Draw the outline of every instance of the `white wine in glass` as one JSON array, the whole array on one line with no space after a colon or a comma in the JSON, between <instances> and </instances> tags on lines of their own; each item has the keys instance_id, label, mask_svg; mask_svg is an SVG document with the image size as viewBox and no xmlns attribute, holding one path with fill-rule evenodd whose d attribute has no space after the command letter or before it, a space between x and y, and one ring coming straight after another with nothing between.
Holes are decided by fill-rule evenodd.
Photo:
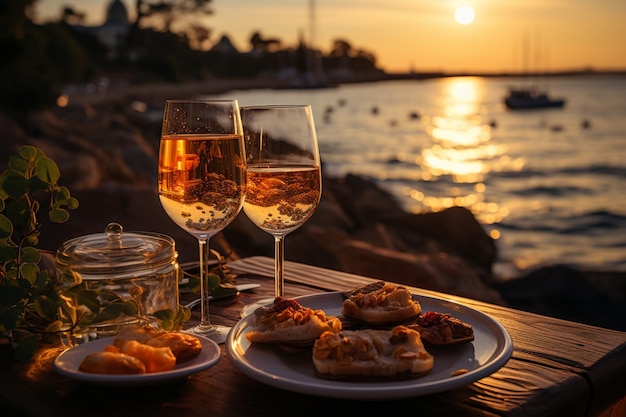
<instances>
[{"instance_id":1,"label":"white wine in glass","mask_svg":"<svg viewBox=\"0 0 626 417\"><path fill-rule=\"evenodd\" d=\"M198 239L199 244L200 274L201 322L187 331L205 336L219 343L225 342L229 327L212 324L209 319L208 253L210 239L233 221L242 208L246 186L246 171L241 119L237 100L166 100L159 153L158 187L161 204L168 216L180 227Z\"/></svg>"},{"instance_id":2,"label":"white wine in glass","mask_svg":"<svg viewBox=\"0 0 626 417\"><path fill-rule=\"evenodd\" d=\"M248 218L258 227L273 236L275 241L275 297L247 305L242 311L243 317L263 305L271 304L276 297L284 297L284 239L286 235L303 225L313 214L320 200L322 186L320 158L312 110L309 105L243 106L241 111L246 151L247 177L247 192L244 204L244 211Z\"/></svg>"}]
</instances>

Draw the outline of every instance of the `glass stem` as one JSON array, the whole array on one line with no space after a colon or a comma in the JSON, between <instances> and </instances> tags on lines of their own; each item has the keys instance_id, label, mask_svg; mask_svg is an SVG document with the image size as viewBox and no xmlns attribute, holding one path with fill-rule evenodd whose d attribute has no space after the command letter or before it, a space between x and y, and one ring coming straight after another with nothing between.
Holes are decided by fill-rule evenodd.
<instances>
[{"instance_id":1,"label":"glass stem","mask_svg":"<svg viewBox=\"0 0 626 417\"><path fill-rule=\"evenodd\" d=\"M199 326L204 327L212 327L209 318L209 296L208 273L209 247L208 240L199 240L199 262L201 303L201 318Z\"/></svg>"},{"instance_id":2,"label":"glass stem","mask_svg":"<svg viewBox=\"0 0 626 417\"><path fill-rule=\"evenodd\" d=\"M275 243L275 297L284 297L284 235L274 235Z\"/></svg>"}]
</instances>

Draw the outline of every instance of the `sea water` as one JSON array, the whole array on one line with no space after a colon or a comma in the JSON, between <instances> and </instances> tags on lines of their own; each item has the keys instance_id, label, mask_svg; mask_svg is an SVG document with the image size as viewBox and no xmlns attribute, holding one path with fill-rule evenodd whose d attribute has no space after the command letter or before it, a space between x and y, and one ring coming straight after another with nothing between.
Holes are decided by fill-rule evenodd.
<instances>
[{"instance_id":1,"label":"sea water","mask_svg":"<svg viewBox=\"0 0 626 417\"><path fill-rule=\"evenodd\" d=\"M416 213L439 210L456 205L468 207L496 242L499 252L496 269L502 276L540 265L564 264L591 270L626 271L626 75L525 78L456 77L422 80L409 80L343 85L336 88L312 90L251 90L230 92L224 96L237 98L241 106L260 104L312 104L325 176L341 176L351 173L371 179L394 196L405 210ZM565 108L519 111L508 111L502 102L508 87L533 84L545 89L553 96L566 98Z\"/></svg>"}]
</instances>

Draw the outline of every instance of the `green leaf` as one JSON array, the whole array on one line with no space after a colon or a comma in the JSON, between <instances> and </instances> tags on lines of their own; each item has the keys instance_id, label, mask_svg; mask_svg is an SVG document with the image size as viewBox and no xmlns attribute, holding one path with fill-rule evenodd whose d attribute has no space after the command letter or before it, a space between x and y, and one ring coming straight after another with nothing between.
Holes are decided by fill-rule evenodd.
<instances>
[{"instance_id":1,"label":"green leaf","mask_svg":"<svg viewBox=\"0 0 626 417\"><path fill-rule=\"evenodd\" d=\"M114 302L109 304L101 311L94 317L93 321L94 323L111 320L116 318L123 314L124 302Z\"/></svg>"},{"instance_id":2,"label":"green leaf","mask_svg":"<svg viewBox=\"0 0 626 417\"><path fill-rule=\"evenodd\" d=\"M40 158L44 155L43 151L33 146L28 145L24 145L19 148L18 153L21 157L28 161L36 162L36 160Z\"/></svg>"},{"instance_id":3,"label":"green leaf","mask_svg":"<svg viewBox=\"0 0 626 417\"><path fill-rule=\"evenodd\" d=\"M63 319L67 319L72 325L77 323L77 310L72 300L64 297L62 297L63 302L59 305L60 309L59 316Z\"/></svg>"},{"instance_id":4,"label":"green leaf","mask_svg":"<svg viewBox=\"0 0 626 417\"><path fill-rule=\"evenodd\" d=\"M12 200L7 203L6 209L4 213L9 219L13 224L14 229L19 229L17 228L23 227L29 222L31 218L30 213L30 208L29 204L28 199L24 197L20 197Z\"/></svg>"},{"instance_id":5,"label":"green leaf","mask_svg":"<svg viewBox=\"0 0 626 417\"><path fill-rule=\"evenodd\" d=\"M208 276L208 287L210 292L219 287L220 283L220 276L217 274L213 273L209 273Z\"/></svg>"},{"instance_id":6,"label":"green leaf","mask_svg":"<svg viewBox=\"0 0 626 417\"><path fill-rule=\"evenodd\" d=\"M56 319L57 305L55 301L49 297L45 296L39 296L35 301L35 308L38 313L41 317L47 319L52 320Z\"/></svg>"},{"instance_id":7,"label":"green leaf","mask_svg":"<svg viewBox=\"0 0 626 417\"><path fill-rule=\"evenodd\" d=\"M28 191L29 183L27 179L15 172L11 171L4 171L1 184L2 188L6 193L10 197L17 199L25 195Z\"/></svg>"},{"instance_id":8,"label":"green leaf","mask_svg":"<svg viewBox=\"0 0 626 417\"><path fill-rule=\"evenodd\" d=\"M62 328L64 323L60 320L55 320L47 325L45 329L45 331L51 333L60 331Z\"/></svg>"},{"instance_id":9,"label":"green leaf","mask_svg":"<svg viewBox=\"0 0 626 417\"><path fill-rule=\"evenodd\" d=\"M102 304L105 304L115 302L120 302L123 300L122 299L118 293L112 290L104 289L100 290L100 291L98 295L100 300L102 300Z\"/></svg>"},{"instance_id":10,"label":"green leaf","mask_svg":"<svg viewBox=\"0 0 626 417\"><path fill-rule=\"evenodd\" d=\"M58 208L56 209L50 210L49 214L49 218L51 222L58 223L62 223L66 222L69 218L69 213L64 209Z\"/></svg>"},{"instance_id":11,"label":"green leaf","mask_svg":"<svg viewBox=\"0 0 626 417\"><path fill-rule=\"evenodd\" d=\"M134 316L138 315L139 307L138 303L134 300L129 300L124 302L123 307L123 313L130 316Z\"/></svg>"},{"instance_id":12,"label":"green leaf","mask_svg":"<svg viewBox=\"0 0 626 417\"><path fill-rule=\"evenodd\" d=\"M174 319L176 314L175 310L169 309L162 309L164 310L159 310L153 313L154 317L155 317L160 320L164 321L168 320L170 321Z\"/></svg>"},{"instance_id":13,"label":"green leaf","mask_svg":"<svg viewBox=\"0 0 626 417\"><path fill-rule=\"evenodd\" d=\"M70 197L70 192L68 188L64 186L61 186L55 193L55 200L58 201L64 201L69 199Z\"/></svg>"},{"instance_id":14,"label":"green leaf","mask_svg":"<svg viewBox=\"0 0 626 417\"><path fill-rule=\"evenodd\" d=\"M161 328L167 331L173 331L180 330L185 322L188 321L191 316L191 311L186 307L179 304L175 310L176 311L168 310L162 310L155 312L154 316L159 322Z\"/></svg>"},{"instance_id":15,"label":"green leaf","mask_svg":"<svg viewBox=\"0 0 626 417\"><path fill-rule=\"evenodd\" d=\"M190 291L194 293L199 293L200 291L200 280L198 276L193 275L189 275L188 278L188 284L187 286L189 290Z\"/></svg>"},{"instance_id":16,"label":"green leaf","mask_svg":"<svg viewBox=\"0 0 626 417\"><path fill-rule=\"evenodd\" d=\"M13 232L13 225L11 221L5 216L2 214L0 214L0 242L8 241L11 237Z\"/></svg>"},{"instance_id":17,"label":"green leaf","mask_svg":"<svg viewBox=\"0 0 626 417\"><path fill-rule=\"evenodd\" d=\"M54 187L54 184L47 183L47 182L35 175L28 179L30 190L39 190L45 192L50 192L50 188Z\"/></svg>"},{"instance_id":18,"label":"green leaf","mask_svg":"<svg viewBox=\"0 0 626 417\"><path fill-rule=\"evenodd\" d=\"M37 164L36 176L43 181L50 184L56 184L60 176L60 172L58 167L56 163L51 159L47 157L42 157Z\"/></svg>"},{"instance_id":19,"label":"green leaf","mask_svg":"<svg viewBox=\"0 0 626 417\"><path fill-rule=\"evenodd\" d=\"M32 232L26 240L27 244L32 245L30 246L35 246L37 245L39 241L38 236L39 236L39 232Z\"/></svg>"},{"instance_id":20,"label":"green leaf","mask_svg":"<svg viewBox=\"0 0 626 417\"><path fill-rule=\"evenodd\" d=\"M26 176L29 170L29 161L18 155L13 155L9 157L8 167L12 170L20 173Z\"/></svg>"},{"instance_id":21,"label":"green leaf","mask_svg":"<svg viewBox=\"0 0 626 417\"><path fill-rule=\"evenodd\" d=\"M37 277L34 283L33 284L34 287L39 288L44 288L44 287L48 281L49 276L48 275L48 271L46 270L40 270L37 275Z\"/></svg>"},{"instance_id":22,"label":"green leaf","mask_svg":"<svg viewBox=\"0 0 626 417\"><path fill-rule=\"evenodd\" d=\"M79 207L79 202L76 198L72 197L68 200L67 205L67 207L71 209L75 209Z\"/></svg>"},{"instance_id":23,"label":"green leaf","mask_svg":"<svg viewBox=\"0 0 626 417\"><path fill-rule=\"evenodd\" d=\"M94 290L90 290L80 289L77 294L77 305L83 305L96 314L100 308L100 303L98 299L98 292Z\"/></svg>"},{"instance_id":24,"label":"green leaf","mask_svg":"<svg viewBox=\"0 0 626 417\"><path fill-rule=\"evenodd\" d=\"M35 248L31 247L24 247L22 250L21 258L22 262L28 262L32 263L37 264L39 263L41 259L41 255L39 251Z\"/></svg>"},{"instance_id":25,"label":"green leaf","mask_svg":"<svg viewBox=\"0 0 626 417\"><path fill-rule=\"evenodd\" d=\"M59 187L54 193L54 197L53 201L52 208L59 208L63 206L67 206L68 208L73 209L77 208L79 204L78 199L71 197L69 190L65 187Z\"/></svg>"},{"instance_id":26,"label":"green leaf","mask_svg":"<svg viewBox=\"0 0 626 417\"><path fill-rule=\"evenodd\" d=\"M37 264L29 263L25 263L27 262L20 264L20 270L22 277L32 284L34 283L37 278L40 269Z\"/></svg>"}]
</instances>

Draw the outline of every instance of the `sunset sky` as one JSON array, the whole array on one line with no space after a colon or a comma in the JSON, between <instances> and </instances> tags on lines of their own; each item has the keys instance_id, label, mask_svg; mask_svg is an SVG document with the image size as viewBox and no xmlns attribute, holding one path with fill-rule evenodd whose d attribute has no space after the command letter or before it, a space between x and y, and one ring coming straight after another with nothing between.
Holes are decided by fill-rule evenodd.
<instances>
[{"instance_id":1,"label":"sunset sky","mask_svg":"<svg viewBox=\"0 0 626 417\"><path fill-rule=\"evenodd\" d=\"M526 61L528 69L537 71L579 69L589 67L596 69L626 69L626 0L339 0L316 0L314 40L316 47L327 53L335 39L346 39L354 48L366 50L376 56L378 66L390 72L418 71L475 72L522 71ZM213 42L226 33L240 51L248 51L250 35L257 30L264 37L280 38L284 46L296 46L300 34L309 38L309 0L213 0L214 15L206 18L206 23L213 31ZM108 0L39 0L36 9L38 18L58 18L62 5L68 4L88 16L87 25L102 24ZM472 23L463 25L455 21L455 10L462 5L469 5L476 13ZM133 17L135 0L122 0ZM524 61L524 38L530 51Z\"/></svg>"}]
</instances>

